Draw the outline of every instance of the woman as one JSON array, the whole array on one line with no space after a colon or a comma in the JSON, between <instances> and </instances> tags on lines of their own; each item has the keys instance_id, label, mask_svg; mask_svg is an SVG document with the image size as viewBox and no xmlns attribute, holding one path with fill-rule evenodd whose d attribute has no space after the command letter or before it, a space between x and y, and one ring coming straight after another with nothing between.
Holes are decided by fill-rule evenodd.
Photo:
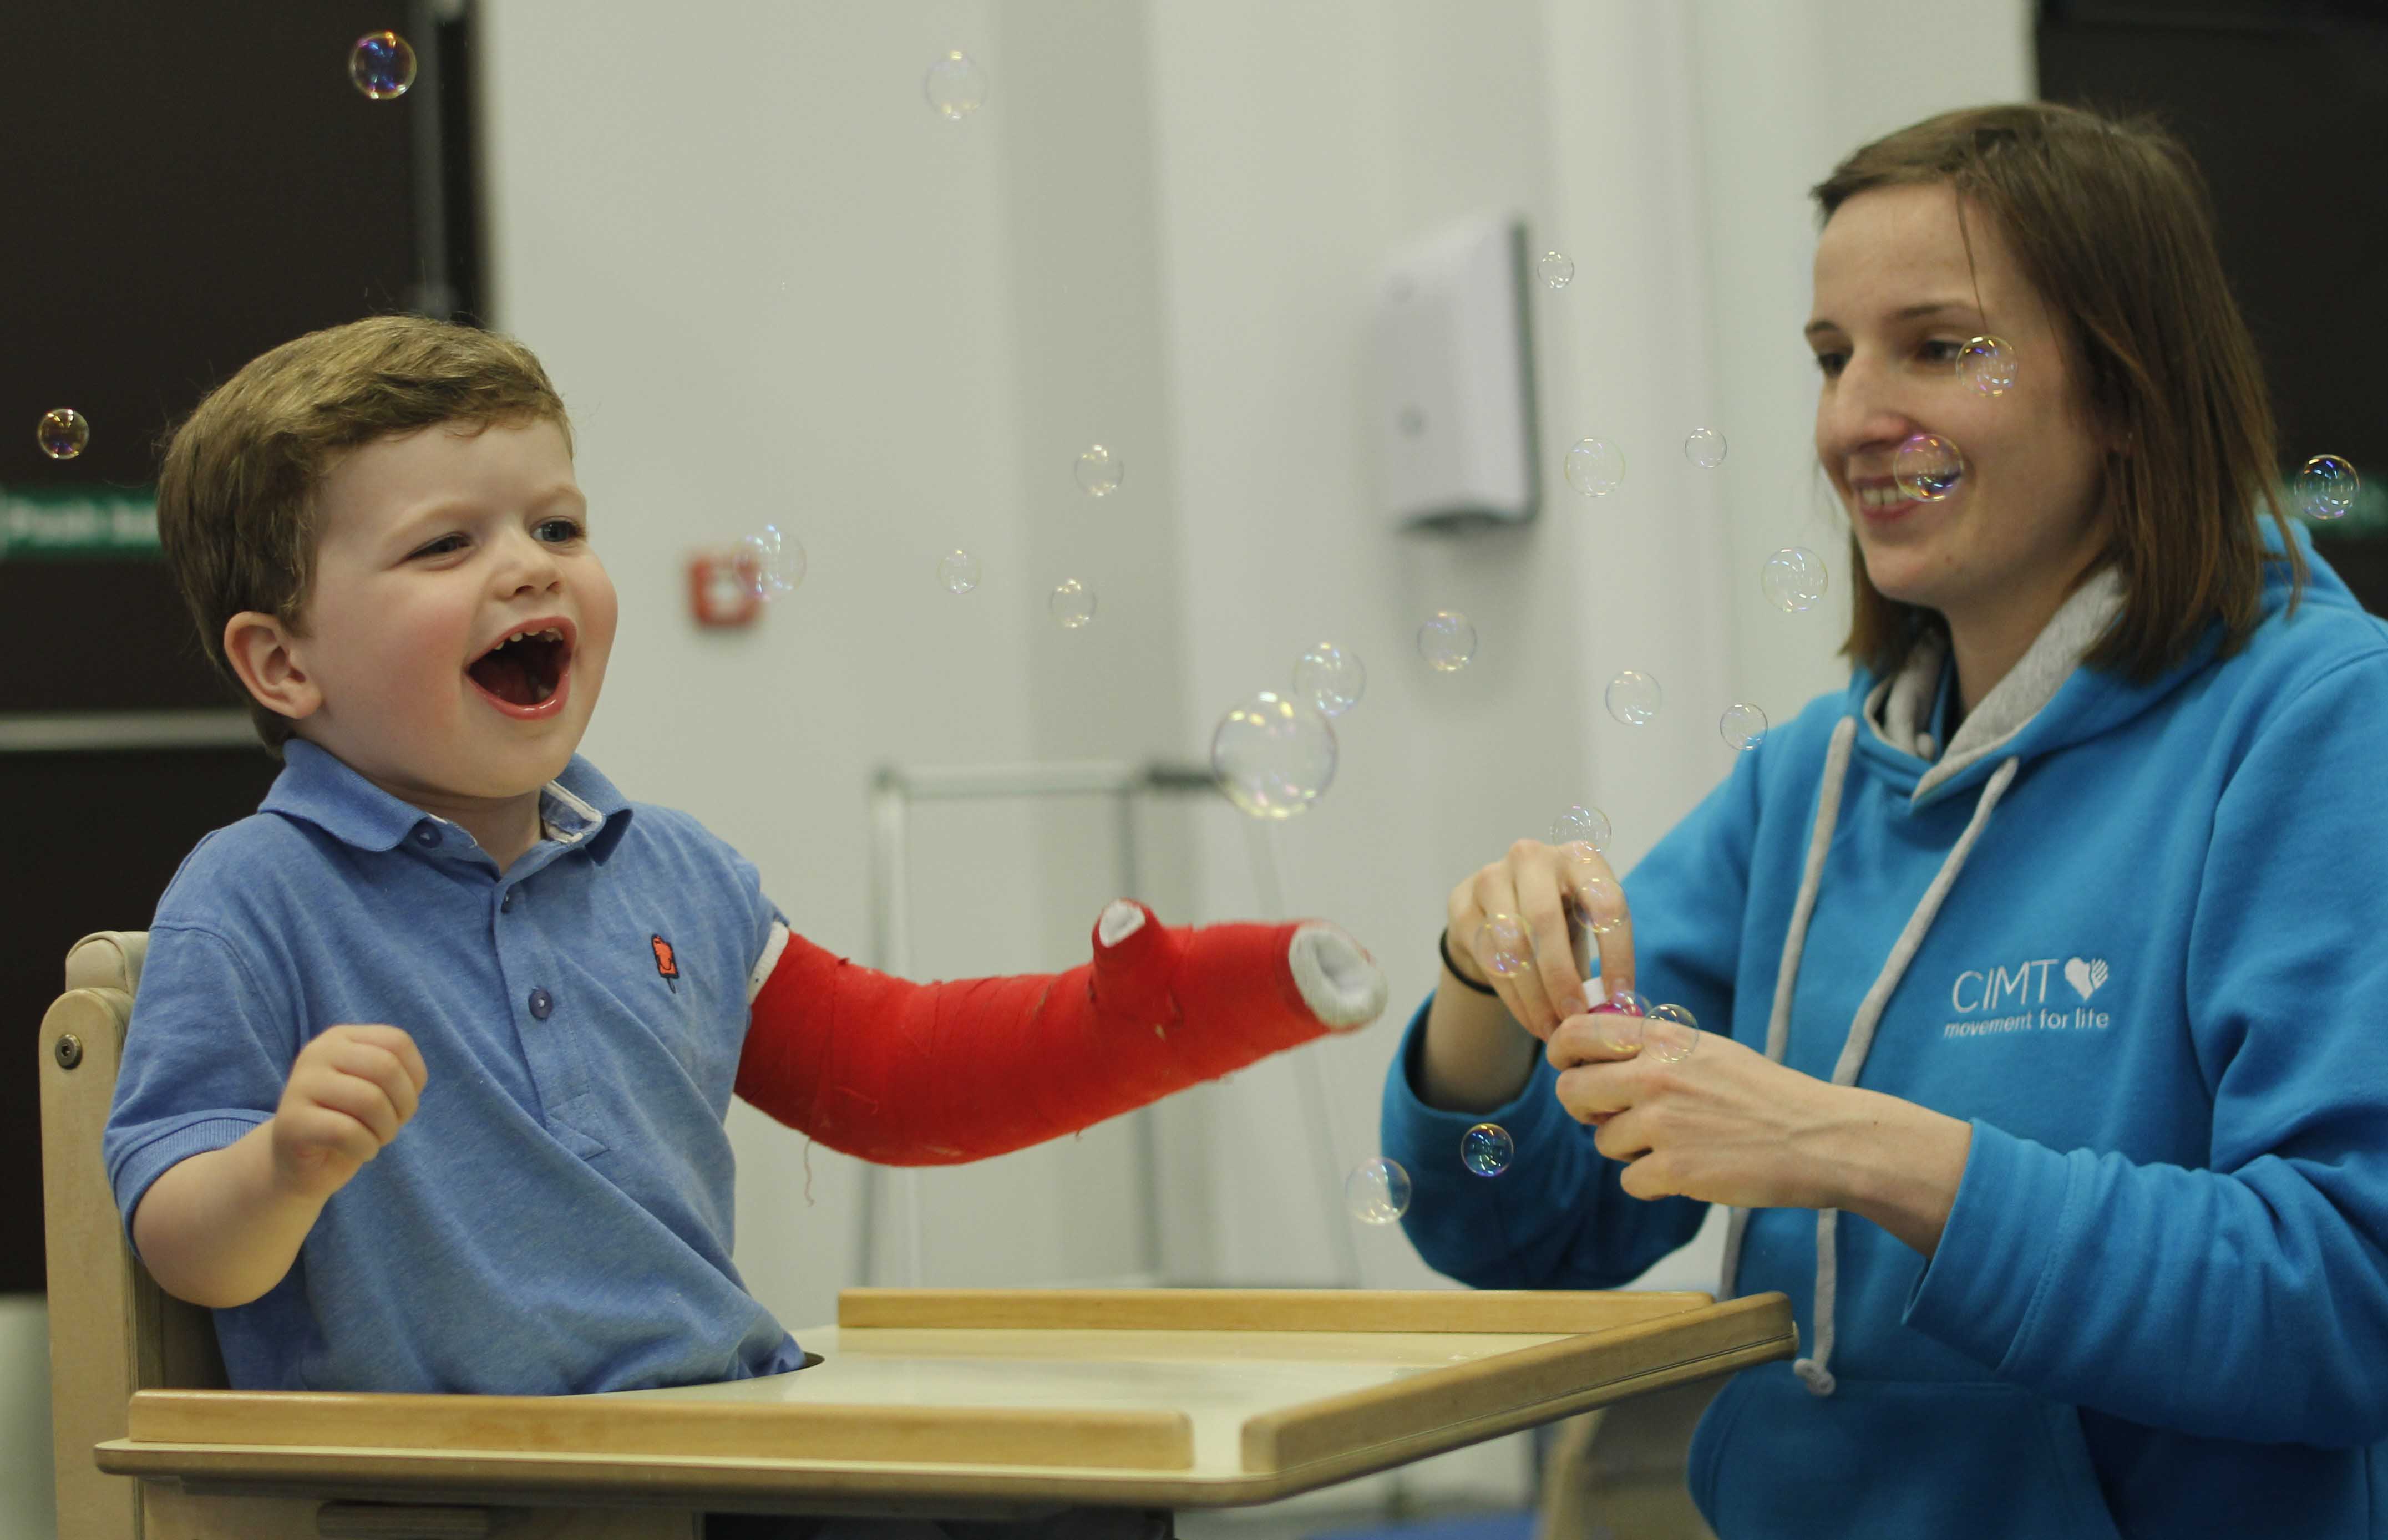
<instances>
[{"instance_id":1,"label":"woman","mask_svg":"<svg viewBox=\"0 0 2388 1540\"><path fill-rule=\"evenodd\" d=\"M1810 342L1822 372L1816 455L1852 521L1853 681L1776 730L1636 866L1598 946L1599 986L1687 1006L1705 1029L1683 1058L1641 1052L1617 1015L1587 1014L1570 928L1590 850L1522 841L1450 892L1444 972L1388 1078L1382 1140L1416 1182L1406 1229L1429 1263L1475 1286L1617 1288L1693 1237L1710 1203L1733 1207L1722 1294L1786 1293L1804 1356L1737 1373L1708 1408L1690 1452L1692 1495L1720 1535L2388 1535L2388 632L2364 613L2278 506L2273 427L2255 354L2221 275L2202 183L2179 145L2157 130L2037 104L1944 114L1861 148L1823 183ZM1962 450L1962 474L1944 499L1907 497L1893 477L1899 446L1928 432ZM1461 1132L1483 1119L1513 1134L1514 1165L1487 1183L1456 1159ZM1521 917L1534 958L1505 975L1475 944L1488 915ZM1986 334L2005 343L2015 384L1988 394L1959 366L1962 346Z\"/></svg>"}]
</instances>

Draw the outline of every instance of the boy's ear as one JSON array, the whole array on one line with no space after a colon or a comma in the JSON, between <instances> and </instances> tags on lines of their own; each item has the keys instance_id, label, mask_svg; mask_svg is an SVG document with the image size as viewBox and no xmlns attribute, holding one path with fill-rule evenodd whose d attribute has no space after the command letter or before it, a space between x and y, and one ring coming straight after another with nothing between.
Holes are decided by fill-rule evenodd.
<instances>
[{"instance_id":1,"label":"boy's ear","mask_svg":"<svg viewBox=\"0 0 2388 1540\"><path fill-rule=\"evenodd\" d=\"M277 713L297 720L311 715L322 704L322 691L300 666L292 650L293 638L278 618L261 612L243 611L228 621L222 641L227 660L251 696Z\"/></svg>"}]
</instances>

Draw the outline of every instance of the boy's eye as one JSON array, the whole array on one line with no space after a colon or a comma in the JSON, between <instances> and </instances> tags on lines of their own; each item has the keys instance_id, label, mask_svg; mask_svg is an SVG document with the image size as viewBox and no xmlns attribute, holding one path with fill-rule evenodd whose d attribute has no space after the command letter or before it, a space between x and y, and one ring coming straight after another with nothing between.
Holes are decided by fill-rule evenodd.
<instances>
[{"instance_id":1,"label":"boy's eye","mask_svg":"<svg viewBox=\"0 0 2388 1540\"><path fill-rule=\"evenodd\" d=\"M558 516L542 522L539 528L542 533L560 529L561 533L548 536L548 543L565 543L584 537L585 533L580 524L574 519ZM424 557L444 554L460 546L465 537L460 534L448 536L419 549L414 555Z\"/></svg>"},{"instance_id":2,"label":"boy's eye","mask_svg":"<svg viewBox=\"0 0 2388 1540\"><path fill-rule=\"evenodd\" d=\"M1822 373L1826 377L1830 377L1837 373L1845 359L1845 355L1835 352L1824 352L1815 355L1815 363Z\"/></svg>"},{"instance_id":3,"label":"boy's eye","mask_svg":"<svg viewBox=\"0 0 2388 1540\"><path fill-rule=\"evenodd\" d=\"M1937 340L1924 343L1922 351L1931 361L1954 363L1963 345L1954 341Z\"/></svg>"}]
</instances>

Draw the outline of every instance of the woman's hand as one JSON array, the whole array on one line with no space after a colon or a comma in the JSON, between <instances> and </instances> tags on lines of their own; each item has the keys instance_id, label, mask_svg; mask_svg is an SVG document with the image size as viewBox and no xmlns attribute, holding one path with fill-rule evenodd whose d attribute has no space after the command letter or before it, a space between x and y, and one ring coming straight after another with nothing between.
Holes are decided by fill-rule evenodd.
<instances>
[{"instance_id":1,"label":"woman's hand","mask_svg":"<svg viewBox=\"0 0 2388 1540\"><path fill-rule=\"evenodd\" d=\"M1603 980L1611 993L1632 988L1634 968L1631 920L1620 885L1603 858L1587 844L1574 843L1556 848L1531 839L1518 839L1503 858L1465 877L1447 897L1447 922L1451 951L1469 979L1491 985L1511 1016L1535 1036L1547 1041L1563 1020L1582 1009L1590 958L1585 934L1598 949ZM1514 915L1521 922L1531 953L1513 972L1495 966L1492 943L1481 933L1489 916Z\"/></svg>"},{"instance_id":2,"label":"woman's hand","mask_svg":"<svg viewBox=\"0 0 2388 1540\"><path fill-rule=\"evenodd\" d=\"M1848 1207L1831 1153L1848 1124L1847 1091L1769 1060L1729 1036L1700 1032L1689 1055L1671 1062L1640 1044L1633 1016L1578 1013L1549 1037L1545 1054L1557 1070L1556 1094L1571 1117L1598 1128L1594 1144L1607 1157L1628 1163L1620 1183L1632 1197L1649 1199L1676 1195L1740 1207Z\"/></svg>"}]
</instances>

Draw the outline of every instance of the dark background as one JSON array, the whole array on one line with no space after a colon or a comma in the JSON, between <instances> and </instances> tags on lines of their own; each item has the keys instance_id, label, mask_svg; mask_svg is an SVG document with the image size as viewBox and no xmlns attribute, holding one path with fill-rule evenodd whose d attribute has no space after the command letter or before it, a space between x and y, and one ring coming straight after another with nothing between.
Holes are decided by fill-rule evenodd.
<instances>
[{"instance_id":1,"label":"dark background","mask_svg":"<svg viewBox=\"0 0 2388 1540\"><path fill-rule=\"evenodd\" d=\"M428 4L273 0L28 6L10 17L0 56L0 139L16 152L2 271L12 274L0 348L0 487L37 492L99 486L146 494L155 482L159 437L210 389L260 352L306 332L375 313L409 309L478 321L483 266L474 181L470 15L442 22ZM0 1055L0 1293L44 1289L36 1034L73 941L96 929L146 929L163 888L200 836L254 812L279 767L252 738L244 746L0 752L0 804L11 809L0 878L0 1008L9 1049ZM12 665L0 671L0 717L240 708L243 700L211 673L161 561L24 557L0 559L0 625ZM417 49L418 81L404 96L374 102L350 82L347 58L357 38L389 28ZM52 461L35 447L34 424L57 407L73 407L92 424L89 448L73 461Z\"/></svg>"},{"instance_id":2,"label":"dark background","mask_svg":"<svg viewBox=\"0 0 2388 1540\"><path fill-rule=\"evenodd\" d=\"M2219 243L2235 294L2262 355L2277 416L2284 470L2326 452L2352 461L2368 486L2388 474L2388 376L2377 361L2388 342L2388 5L2367 0L2173 0L2166 5L2108 0L2045 0L2036 35L2040 97L2112 112L2152 111L2185 144L2204 173L2216 205ZM2374 613L2388 613L2388 541L2374 534L2310 524L2317 547Z\"/></svg>"},{"instance_id":3,"label":"dark background","mask_svg":"<svg viewBox=\"0 0 2388 1540\"><path fill-rule=\"evenodd\" d=\"M471 311L481 270L473 197L421 197L415 142L434 60L468 41L464 24L406 29L407 6L339 0L210 0L204 5L117 3L35 7L14 20L0 57L0 123L29 160L12 185L8 262L19 265L0 388L0 486L32 489L91 484L144 491L155 483L159 438L209 390L258 353L311 330L391 309L447 314L429 268L449 268ZM0 671L0 713L188 708L238 703L210 672L160 562L16 560L0 562L0 611L17 636L38 617L73 625L41 668ZM406 96L375 103L350 83L346 59L356 38L386 27L410 37L425 68ZM51 461L34 447L33 425L57 407L76 409L93 425L90 447L73 461ZM469 171L469 91L439 90L458 171ZM432 227L448 236L435 263L418 249ZM442 68L442 78L470 65L467 53ZM456 181L441 164L434 187Z\"/></svg>"},{"instance_id":4,"label":"dark background","mask_svg":"<svg viewBox=\"0 0 2388 1540\"><path fill-rule=\"evenodd\" d=\"M468 6L313 0L118 1L28 8L11 20L0 67L0 140L17 151L3 271L14 275L0 347L0 487L146 489L154 483L158 437L208 389L259 352L307 331L396 309L485 322L474 126L473 31ZM2177 0L2169 5L2046 0L2036 37L2042 95L2107 109L2153 109L2191 145L2215 193L2225 256L2275 387L2285 471L2323 451L2388 475L2380 358L2388 336L2388 179L2381 175L2388 111L2388 25L2349 0ZM17 1046L0 1054L0 1293L44 1287L34 1034L72 941L94 929L146 928L164 885L199 836L253 812L277 767L254 746L0 753L0 795L13 813L0 879L0 1015ZM157 561L0 560L0 620L14 665L0 672L0 717L238 707L203 663L191 624ZM415 88L394 102L369 102L348 80L347 57L356 38L387 26L409 37L423 61ZM2316 538L2372 609L2388 613L2388 541L2347 532ZM75 461L49 462L32 443L41 414L68 405L91 421L91 447ZM1962 69L1920 44L1918 67Z\"/></svg>"}]
</instances>

